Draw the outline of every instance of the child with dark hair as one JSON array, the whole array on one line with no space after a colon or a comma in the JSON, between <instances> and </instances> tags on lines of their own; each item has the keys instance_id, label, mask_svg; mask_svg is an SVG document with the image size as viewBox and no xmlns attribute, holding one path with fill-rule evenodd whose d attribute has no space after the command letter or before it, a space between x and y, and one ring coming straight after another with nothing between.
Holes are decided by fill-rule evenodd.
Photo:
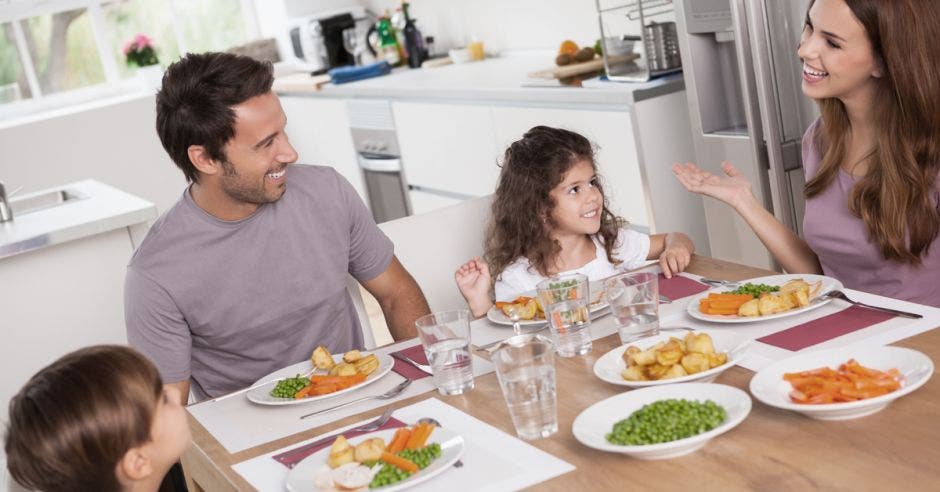
<instances>
[{"instance_id":1,"label":"child with dark hair","mask_svg":"<svg viewBox=\"0 0 940 492\"><path fill-rule=\"evenodd\" d=\"M584 136L568 130L538 126L525 133L523 138L511 144L505 153L499 182L494 196L491 221L486 232L485 261L475 258L460 266L454 275L458 286L475 317L483 316L493 303L489 296L490 286L495 287L496 300L510 300L522 293L535 290L537 283L554 274L583 273L591 280L600 280L622 271L640 266L647 260L657 259L666 276L685 270L695 248L689 238L681 233L655 234L650 236L625 228L625 220L610 212L594 159L594 146ZM497 275L494 285L491 270Z\"/></svg>"},{"instance_id":2,"label":"child with dark hair","mask_svg":"<svg viewBox=\"0 0 940 492\"><path fill-rule=\"evenodd\" d=\"M128 490L157 491L170 468L176 463L191 441L185 410L174 388L164 387L155 366L137 351L125 346L106 345L85 348L66 355L35 374L10 402L8 427L4 441L8 468L12 477L23 486L40 491L91 491L104 492Z\"/></svg>"}]
</instances>

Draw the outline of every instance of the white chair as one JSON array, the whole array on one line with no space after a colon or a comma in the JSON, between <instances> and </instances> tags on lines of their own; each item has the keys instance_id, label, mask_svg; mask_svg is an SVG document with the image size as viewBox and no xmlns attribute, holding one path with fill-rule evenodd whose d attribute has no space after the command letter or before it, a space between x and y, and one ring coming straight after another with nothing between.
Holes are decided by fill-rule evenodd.
<instances>
[{"instance_id":1,"label":"white chair","mask_svg":"<svg viewBox=\"0 0 940 492\"><path fill-rule=\"evenodd\" d=\"M396 256L414 278L423 291L432 312L451 309L466 308L466 303L456 286L453 275L458 266L474 256L482 256L485 227L490 214L491 195L470 200L424 214L411 216L379 224L380 229L393 241ZM358 283L350 277L348 289L360 318L366 342L366 348L374 348L376 341L387 341L391 339L380 335L388 330L382 316L373 314L370 320L368 306L377 304L374 299L363 299Z\"/></svg>"}]
</instances>

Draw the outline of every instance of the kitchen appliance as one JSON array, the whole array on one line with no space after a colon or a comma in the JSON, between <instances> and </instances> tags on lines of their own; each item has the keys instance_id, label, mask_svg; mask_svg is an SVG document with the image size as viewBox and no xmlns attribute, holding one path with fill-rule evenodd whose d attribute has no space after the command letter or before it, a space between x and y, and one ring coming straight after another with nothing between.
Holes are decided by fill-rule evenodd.
<instances>
[{"instance_id":1,"label":"kitchen appliance","mask_svg":"<svg viewBox=\"0 0 940 492\"><path fill-rule=\"evenodd\" d=\"M809 0L675 0L676 20L697 163L707 171L718 174L723 159L732 162L752 183L755 196L785 225L800 234L804 208L801 139L805 130L819 114L815 106L801 91L801 63L796 54ZM775 267L772 257L743 220L726 205L706 198L705 211L712 256L755 266Z\"/></svg>"},{"instance_id":2,"label":"kitchen appliance","mask_svg":"<svg viewBox=\"0 0 940 492\"><path fill-rule=\"evenodd\" d=\"M330 69L341 66L355 64L355 59L345 47L343 31L349 29L363 33L367 30L370 20L363 9L345 12L318 14L305 17L292 21L289 27L289 35L294 56L304 61L308 70L315 75L324 73Z\"/></svg>"},{"instance_id":3,"label":"kitchen appliance","mask_svg":"<svg viewBox=\"0 0 940 492\"><path fill-rule=\"evenodd\" d=\"M402 166L391 107L388 101L366 100L348 100L347 106L353 143L363 175L370 208L376 223L381 223L410 215L410 206L407 192L402 175Z\"/></svg>"},{"instance_id":4,"label":"kitchen appliance","mask_svg":"<svg viewBox=\"0 0 940 492\"><path fill-rule=\"evenodd\" d=\"M680 71L682 66L675 22L667 20L658 22L650 19L673 14L673 0L595 0L602 45L602 57L607 78L612 81L635 82L644 82L656 77ZM623 59L625 45L631 48L634 41L642 41L642 49L638 52L639 59Z\"/></svg>"}]
</instances>

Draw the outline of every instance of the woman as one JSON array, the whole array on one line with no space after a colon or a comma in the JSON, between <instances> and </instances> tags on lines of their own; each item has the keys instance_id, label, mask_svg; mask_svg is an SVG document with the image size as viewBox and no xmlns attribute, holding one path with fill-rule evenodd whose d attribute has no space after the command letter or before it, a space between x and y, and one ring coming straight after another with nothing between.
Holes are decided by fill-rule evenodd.
<instances>
[{"instance_id":1,"label":"woman","mask_svg":"<svg viewBox=\"0 0 940 492\"><path fill-rule=\"evenodd\" d=\"M822 115L803 136L803 162L807 178L804 226L805 241L777 221L751 194L751 185L729 162L722 163L723 176L712 175L691 164L672 166L677 178L688 190L723 200L741 215L785 270L792 273L824 273L839 279L849 288L940 307L940 248L935 240L940 230L938 171L940 160L940 3L931 1L905 0L812 0L797 53L803 62L803 92L818 102Z\"/></svg>"}]
</instances>

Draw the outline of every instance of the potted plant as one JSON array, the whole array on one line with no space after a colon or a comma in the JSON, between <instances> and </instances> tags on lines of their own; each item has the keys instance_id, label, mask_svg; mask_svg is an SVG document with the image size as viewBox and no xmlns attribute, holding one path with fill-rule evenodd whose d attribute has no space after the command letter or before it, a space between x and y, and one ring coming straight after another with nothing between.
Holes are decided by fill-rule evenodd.
<instances>
[{"instance_id":1,"label":"potted plant","mask_svg":"<svg viewBox=\"0 0 940 492\"><path fill-rule=\"evenodd\" d=\"M153 40L148 36L141 33L125 43L123 49L127 64L130 66L136 66L138 75L151 87L159 87L162 79L163 71L159 63Z\"/></svg>"}]
</instances>

